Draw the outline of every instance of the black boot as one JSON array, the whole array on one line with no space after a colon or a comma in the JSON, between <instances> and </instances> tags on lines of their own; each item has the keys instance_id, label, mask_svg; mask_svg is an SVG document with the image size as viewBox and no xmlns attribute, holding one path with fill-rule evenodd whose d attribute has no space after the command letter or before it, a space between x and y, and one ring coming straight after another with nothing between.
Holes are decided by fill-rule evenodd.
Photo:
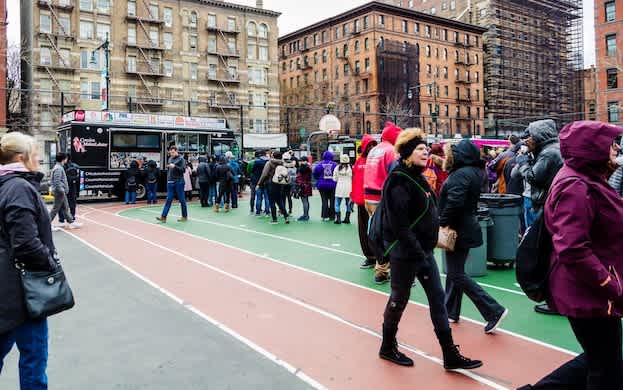
<instances>
[{"instance_id":1,"label":"black boot","mask_svg":"<svg viewBox=\"0 0 623 390\"><path fill-rule=\"evenodd\" d=\"M379 357L382 359L387 360L399 365L404 366L414 366L414 361L399 351L396 339L397 328L392 329L388 329L383 325L383 338L381 347L379 353Z\"/></svg>"},{"instance_id":2,"label":"black boot","mask_svg":"<svg viewBox=\"0 0 623 390\"><path fill-rule=\"evenodd\" d=\"M473 369L481 367L484 364L478 360L473 360L461 355L458 345L455 345L452 336L451 331L446 332L448 333L437 334L442 350L444 363L444 367L446 370L467 369Z\"/></svg>"},{"instance_id":3,"label":"black boot","mask_svg":"<svg viewBox=\"0 0 623 390\"><path fill-rule=\"evenodd\" d=\"M345 219L341 222L345 224L350 224L350 220L351 212L347 211L345 217Z\"/></svg>"},{"instance_id":4,"label":"black boot","mask_svg":"<svg viewBox=\"0 0 623 390\"><path fill-rule=\"evenodd\" d=\"M335 220L334 224L341 224L341 212L337 212L335 215Z\"/></svg>"}]
</instances>

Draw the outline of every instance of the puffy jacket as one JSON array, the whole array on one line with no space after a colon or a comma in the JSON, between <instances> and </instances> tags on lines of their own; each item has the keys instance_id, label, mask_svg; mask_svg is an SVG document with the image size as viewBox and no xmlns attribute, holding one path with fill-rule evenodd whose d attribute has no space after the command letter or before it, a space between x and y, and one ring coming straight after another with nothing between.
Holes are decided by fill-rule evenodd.
<instances>
[{"instance_id":1,"label":"puffy jacket","mask_svg":"<svg viewBox=\"0 0 623 390\"><path fill-rule=\"evenodd\" d=\"M233 175L232 170L226 159L223 157L217 166L215 171L215 175L216 181L222 184L232 183Z\"/></svg>"},{"instance_id":2,"label":"puffy jacket","mask_svg":"<svg viewBox=\"0 0 623 390\"><path fill-rule=\"evenodd\" d=\"M384 212L383 229L383 237L386 245L396 240L400 242L390 253L390 258L400 260L414 262L424 265L428 254L435 248L438 237L439 226L436 199L434 193L423 176L421 168L408 168L401 162L397 168L390 174L385 185L385 197L383 201ZM426 210L425 206L428 200L428 210L412 230L410 227L422 213ZM419 184L419 187L410 180L397 172L403 173L408 175Z\"/></svg>"},{"instance_id":3,"label":"puffy jacket","mask_svg":"<svg viewBox=\"0 0 623 390\"><path fill-rule=\"evenodd\" d=\"M451 151L445 155L450 167L450 173L442 188L439 203L440 225L444 227L448 226L457 232L456 248L476 248L483 244L482 231L477 219L477 211L481 190L482 175L483 169L478 148L468 140L463 140L457 144L451 146Z\"/></svg>"},{"instance_id":4,"label":"puffy jacket","mask_svg":"<svg viewBox=\"0 0 623 390\"><path fill-rule=\"evenodd\" d=\"M623 128L599 122L583 121L567 125L560 133L561 151L566 163L554 179L545 207L545 220L548 231L552 233L553 251L551 259L550 290L549 303L563 315L576 318L613 317L623 317L623 256L623 223L623 199L607 184L606 175L610 145L617 136L623 133Z\"/></svg>"},{"instance_id":5,"label":"puffy jacket","mask_svg":"<svg viewBox=\"0 0 623 390\"><path fill-rule=\"evenodd\" d=\"M333 159L334 155L330 151L326 151L323 155L323 161L317 165L314 169L313 174L317 182L316 186L318 190L325 191L331 191L336 189L336 183L333 179L333 172L337 164Z\"/></svg>"},{"instance_id":6,"label":"puffy jacket","mask_svg":"<svg viewBox=\"0 0 623 390\"><path fill-rule=\"evenodd\" d=\"M301 189L301 195L306 196L312 196L312 170L306 162L302 162L300 167L298 171L296 179L296 183Z\"/></svg>"},{"instance_id":7,"label":"puffy jacket","mask_svg":"<svg viewBox=\"0 0 623 390\"><path fill-rule=\"evenodd\" d=\"M262 175L265 166L269 160L267 157L263 157L259 158L254 161L251 176L251 184L255 186L256 185L257 185Z\"/></svg>"},{"instance_id":8,"label":"puffy jacket","mask_svg":"<svg viewBox=\"0 0 623 390\"><path fill-rule=\"evenodd\" d=\"M61 163L57 163L54 167L51 172L50 185L53 191L66 193L69 191L69 187L67 178L65 170Z\"/></svg>"},{"instance_id":9,"label":"puffy jacket","mask_svg":"<svg viewBox=\"0 0 623 390\"><path fill-rule=\"evenodd\" d=\"M55 248L53 242L50 221L46 207L42 202L38 191L39 183L44 175L26 172L22 165L16 172L6 168L17 164L11 164L0 168L0 219L2 226L0 233L0 334L12 330L27 320L27 315L24 300L24 294L18 271L15 267L14 259L17 258L29 270L51 270L54 265Z\"/></svg>"},{"instance_id":10,"label":"puffy jacket","mask_svg":"<svg viewBox=\"0 0 623 390\"><path fill-rule=\"evenodd\" d=\"M153 160L149 160L144 169L145 178L147 183L156 183L158 180L159 171L157 167L157 163Z\"/></svg>"},{"instance_id":11,"label":"puffy jacket","mask_svg":"<svg viewBox=\"0 0 623 390\"><path fill-rule=\"evenodd\" d=\"M211 182L212 178L212 175L209 164L207 163L207 159L204 157L200 157L199 160L199 164L196 170L197 178L198 182L201 183L207 183Z\"/></svg>"},{"instance_id":12,"label":"puffy jacket","mask_svg":"<svg viewBox=\"0 0 623 390\"><path fill-rule=\"evenodd\" d=\"M368 201L373 201L378 202L381 198L382 189L385 181L390 171L397 163L397 157L394 146L399 134L402 130L390 122L382 132L381 138L382 142L371 150L367 157L364 181L364 199Z\"/></svg>"},{"instance_id":13,"label":"puffy jacket","mask_svg":"<svg viewBox=\"0 0 623 390\"><path fill-rule=\"evenodd\" d=\"M139 182L141 177L141 173L138 167L138 163L136 161L132 161L129 168L124 172L125 186L126 190L136 191ZM134 183L132 185L132 177Z\"/></svg>"},{"instance_id":14,"label":"puffy jacket","mask_svg":"<svg viewBox=\"0 0 623 390\"><path fill-rule=\"evenodd\" d=\"M545 203L549 189L554 178L563 165L555 122L552 120L542 120L530 124L527 130L536 143L536 149L533 153L535 158L528 163L520 167L520 171L531 186L531 196L535 209L540 209Z\"/></svg>"},{"instance_id":15,"label":"puffy jacket","mask_svg":"<svg viewBox=\"0 0 623 390\"><path fill-rule=\"evenodd\" d=\"M376 141L369 135L365 135L362 140L361 146L362 154L356 161L352 168L353 172L351 200L358 205L363 206L364 204L364 179L367 159L369 152L368 148L376 146Z\"/></svg>"}]
</instances>

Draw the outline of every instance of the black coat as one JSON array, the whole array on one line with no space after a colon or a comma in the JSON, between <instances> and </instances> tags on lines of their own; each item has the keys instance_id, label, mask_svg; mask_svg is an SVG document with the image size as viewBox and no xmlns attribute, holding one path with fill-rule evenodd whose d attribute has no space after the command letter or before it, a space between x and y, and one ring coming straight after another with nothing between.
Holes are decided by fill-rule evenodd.
<instances>
[{"instance_id":1,"label":"black coat","mask_svg":"<svg viewBox=\"0 0 623 390\"><path fill-rule=\"evenodd\" d=\"M408 168L401 162L398 167L394 169L387 179L384 187L383 204L384 209L383 236L386 245L396 240L400 241L389 254L390 258L405 261L413 261L424 265L427 258L427 254L435 248L437 242L439 228L436 198L428 183L422 175L422 169L414 168ZM427 201L429 205L427 211L413 229L409 228L425 210ZM418 183L419 187L411 180L397 172L406 174Z\"/></svg>"},{"instance_id":2,"label":"black coat","mask_svg":"<svg viewBox=\"0 0 623 390\"><path fill-rule=\"evenodd\" d=\"M217 182L223 184L227 184L231 183L233 179L233 175L231 167L227 162L220 162L215 171L215 175L216 179Z\"/></svg>"},{"instance_id":3,"label":"black coat","mask_svg":"<svg viewBox=\"0 0 623 390\"><path fill-rule=\"evenodd\" d=\"M53 270L55 249L52 238L51 226L48 212L39 195L38 188L42 175L30 173L14 173L0 177L0 328L0 334L15 328L28 319L24 299L24 294L18 271L15 267L15 259L24 264L27 269L34 270Z\"/></svg>"},{"instance_id":4,"label":"black coat","mask_svg":"<svg viewBox=\"0 0 623 390\"><path fill-rule=\"evenodd\" d=\"M439 205L440 225L444 227L448 226L456 231L458 236L455 247L463 249L480 247L483 243L482 231L477 218L478 204L481 192L482 170L480 160L480 154L478 148L468 140L464 140L452 146L453 164L448 178L442 187Z\"/></svg>"}]
</instances>

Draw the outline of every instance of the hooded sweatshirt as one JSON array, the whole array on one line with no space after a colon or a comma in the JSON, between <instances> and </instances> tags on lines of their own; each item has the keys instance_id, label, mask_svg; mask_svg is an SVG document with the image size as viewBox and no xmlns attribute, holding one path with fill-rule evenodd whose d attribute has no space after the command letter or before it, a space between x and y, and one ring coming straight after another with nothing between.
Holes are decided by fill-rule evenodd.
<instances>
[{"instance_id":1,"label":"hooded sweatshirt","mask_svg":"<svg viewBox=\"0 0 623 390\"><path fill-rule=\"evenodd\" d=\"M315 167L313 173L314 177L317 181L317 186L318 190L323 191L333 191L336 187L336 183L333 179L333 172L337 164L333 159L334 155L330 151L326 151L323 155L323 161Z\"/></svg>"},{"instance_id":2,"label":"hooded sweatshirt","mask_svg":"<svg viewBox=\"0 0 623 390\"><path fill-rule=\"evenodd\" d=\"M569 124L560 133L561 152L566 162L553 181L545 207L545 220L548 231L552 233L553 251L551 258L551 272L549 280L550 294L549 303L563 315L576 318L623 317L623 281L621 277L623 270L623 239L623 202L615 190L608 185L606 178L610 146L616 137L623 133L623 128L599 122L582 121Z\"/></svg>"},{"instance_id":3,"label":"hooded sweatshirt","mask_svg":"<svg viewBox=\"0 0 623 390\"><path fill-rule=\"evenodd\" d=\"M352 185L351 200L359 206L364 206L364 178L368 154L370 151L368 150L369 146L377 142L369 135L365 135L362 140L361 146L362 154L356 161L352 169L353 173Z\"/></svg>"},{"instance_id":4,"label":"hooded sweatshirt","mask_svg":"<svg viewBox=\"0 0 623 390\"><path fill-rule=\"evenodd\" d=\"M371 150L367 158L364 179L364 197L365 201L376 202L380 202L384 183L390 171L397 164L397 156L394 147L399 134L403 130L392 123L388 123L382 133L381 138L382 142Z\"/></svg>"}]
</instances>

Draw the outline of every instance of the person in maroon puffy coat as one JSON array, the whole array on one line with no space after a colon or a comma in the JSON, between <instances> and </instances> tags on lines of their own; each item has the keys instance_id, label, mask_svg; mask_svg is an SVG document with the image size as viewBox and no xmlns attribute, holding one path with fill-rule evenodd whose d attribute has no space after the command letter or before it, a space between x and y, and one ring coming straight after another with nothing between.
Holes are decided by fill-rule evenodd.
<instances>
[{"instance_id":1,"label":"person in maroon puffy coat","mask_svg":"<svg viewBox=\"0 0 623 390\"><path fill-rule=\"evenodd\" d=\"M296 180L296 184L298 188L299 194L303 207L303 216L299 217L297 221L302 222L309 221L309 199L312 195L312 170L306 160L301 160L300 166L297 173Z\"/></svg>"},{"instance_id":2,"label":"person in maroon puffy coat","mask_svg":"<svg viewBox=\"0 0 623 390\"><path fill-rule=\"evenodd\" d=\"M571 328L584 352L535 385L521 389L558 389L623 390L623 352L622 348L623 286L620 276L623 269L623 200L608 184L606 176L612 149L619 149L614 140L623 133L623 128L599 122L583 121L567 125L560 133L560 150L565 163L554 179L544 208L547 230L552 234L553 250L551 258L549 284L550 292L549 305L568 318Z\"/></svg>"}]
</instances>

